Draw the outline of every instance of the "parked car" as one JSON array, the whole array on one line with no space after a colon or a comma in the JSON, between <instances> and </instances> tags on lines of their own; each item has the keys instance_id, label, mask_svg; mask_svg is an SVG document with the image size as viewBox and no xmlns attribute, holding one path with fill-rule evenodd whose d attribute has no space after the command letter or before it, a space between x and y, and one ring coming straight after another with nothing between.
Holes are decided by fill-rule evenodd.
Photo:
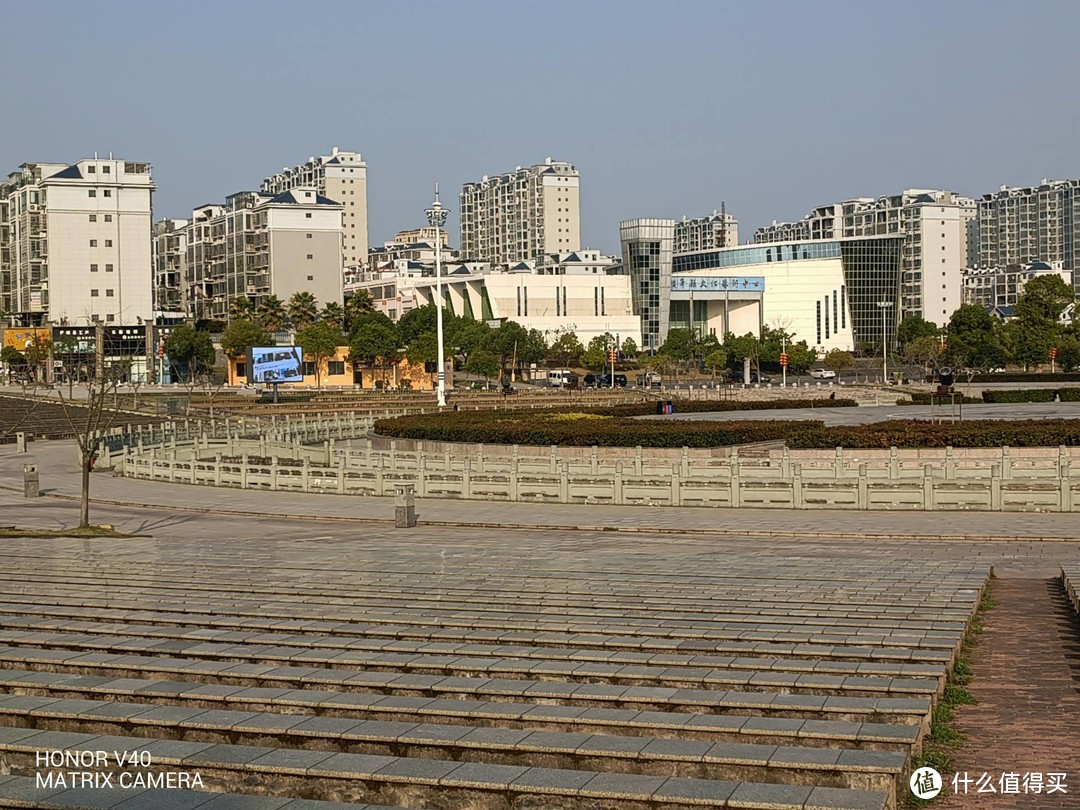
<instances>
[{"instance_id":1,"label":"parked car","mask_svg":"<svg viewBox=\"0 0 1080 810\"><path fill-rule=\"evenodd\" d=\"M654 371L650 371L637 377L636 383L639 388L661 389L662 385L662 375Z\"/></svg>"},{"instance_id":2,"label":"parked car","mask_svg":"<svg viewBox=\"0 0 1080 810\"><path fill-rule=\"evenodd\" d=\"M593 373L587 373L582 380L582 388L596 388L598 384L598 378Z\"/></svg>"},{"instance_id":3,"label":"parked car","mask_svg":"<svg viewBox=\"0 0 1080 810\"><path fill-rule=\"evenodd\" d=\"M810 375L813 379L824 380L836 379L837 375L836 371L830 369L820 368L815 368L811 370Z\"/></svg>"},{"instance_id":4,"label":"parked car","mask_svg":"<svg viewBox=\"0 0 1080 810\"><path fill-rule=\"evenodd\" d=\"M577 388L579 383L578 375L573 371L566 369L553 370L548 372L548 381L550 386L558 388Z\"/></svg>"},{"instance_id":5,"label":"parked car","mask_svg":"<svg viewBox=\"0 0 1080 810\"><path fill-rule=\"evenodd\" d=\"M771 376L764 374L760 374L754 371L751 371L749 380L746 380L742 374L736 376L733 381L736 383L749 384L766 384L771 383Z\"/></svg>"},{"instance_id":6,"label":"parked car","mask_svg":"<svg viewBox=\"0 0 1080 810\"><path fill-rule=\"evenodd\" d=\"M597 387L601 389L612 387L612 378L610 374L598 377L597 383ZM626 374L614 374L614 386L624 388L628 387L628 380Z\"/></svg>"}]
</instances>

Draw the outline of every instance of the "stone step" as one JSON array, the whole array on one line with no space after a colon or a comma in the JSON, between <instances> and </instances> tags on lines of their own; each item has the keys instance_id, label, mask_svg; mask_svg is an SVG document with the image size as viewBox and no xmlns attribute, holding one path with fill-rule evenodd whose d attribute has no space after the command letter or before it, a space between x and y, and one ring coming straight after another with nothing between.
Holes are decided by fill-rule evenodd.
<instances>
[{"instance_id":1,"label":"stone step","mask_svg":"<svg viewBox=\"0 0 1080 810\"><path fill-rule=\"evenodd\" d=\"M60 698L119 699L157 706L175 706L252 711L284 711L329 718L343 726L366 719L402 723L456 723L478 727L570 732L769 745L790 745L907 752L918 749L922 729L914 725L715 714L600 708L581 708L528 703L497 702L440 698L424 701L369 695L366 703L361 702L362 692L354 695L348 706L330 702L338 693L251 686L252 678L229 677L238 690L182 681L86 676L24 670L0 670L0 688L9 694Z\"/></svg>"},{"instance_id":2,"label":"stone step","mask_svg":"<svg viewBox=\"0 0 1080 810\"><path fill-rule=\"evenodd\" d=\"M1079 618L1080 616L1080 563L1067 563L1062 566L1062 579L1068 600L1072 605Z\"/></svg>"},{"instance_id":3,"label":"stone step","mask_svg":"<svg viewBox=\"0 0 1080 810\"><path fill-rule=\"evenodd\" d=\"M349 632L372 638L423 641L434 643L499 644L527 644L541 646L658 653L666 652L796 657L810 654L838 661L910 662L952 664L960 638L950 645L883 646L870 636L857 638L857 644L847 644L849 640L807 635L782 643L772 640L713 638L725 634L700 631L666 637L570 631L560 632L543 632L441 627L425 625L391 625L349 624ZM197 617L207 628L296 629L294 621L283 618L236 617L221 614L137 612L131 614L106 607L83 607L77 615L93 616L102 621L121 623L157 619L159 623L188 624ZM55 614L48 605L15 603L6 607L6 612L24 616L29 613L46 616ZM306 622L312 632L324 632L318 622ZM54 612L61 615L70 614L70 608L60 608ZM0 604L0 613L5 612L5 605Z\"/></svg>"},{"instance_id":4,"label":"stone step","mask_svg":"<svg viewBox=\"0 0 1080 810\"><path fill-rule=\"evenodd\" d=\"M508 807L537 806L562 810L594 810L598 805L625 810L661 810L684 807L736 807L752 810L884 810L895 807L895 798L887 793L835 788L653 776L346 753L171 740L164 740L0 727L0 751L16 775L28 775L37 769L35 753L47 749L114 752L145 751L153 760L149 770L197 773L206 786L229 792L257 791L261 795L288 795L300 788L313 797L332 801L357 800L388 804L468 807L472 810L504 810Z\"/></svg>"},{"instance_id":5,"label":"stone step","mask_svg":"<svg viewBox=\"0 0 1080 810\"><path fill-rule=\"evenodd\" d=\"M0 630L0 645L17 648L181 656L200 660L324 667L355 667L364 672L412 674L443 678L458 676L469 678L497 677L542 683L598 683L675 688L721 688L736 691L778 691L791 694L860 696L923 696L935 698L943 687L943 678L892 678L875 675L840 675L747 670L738 671L687 666L673 667L569 661L536 662L496 657L484 658L299 648L294 647L193 640L169 640Z\"/></svg>"},{"instance_id":6,"label":"stone step","mask_svg":"<svg viewBox=\"0 0 1080 810\"><path fill-rule=\"evenodd\" d=\"M608 664L643 665L667 668L681 666L744 671L792 672L910 678L943 678L947 672L942 664L917 664L823 660L811 658L781 658L683 655L676 653L649 653L515 645L469 645L369 638L344 635L294 634L284 632L230 631L197 625L122 624L75 620L71 618L0 617L0 629L27 632L63 632L172 640L196 639L200 641L358 651L382 651L402 654L451 656L465 658L478 656L545 661L603 662ZM833 648L819 647L823 654ZM812 645L806 652L814 652Z\"/></svg>"},{"instance_id":7,"label":"stone step","mask_svg":"<svg viewBox=\"0 0 1080 810\"><path fill-rule=\"evenodd\" d=\"M663 776L672 775L705 779L815 785L896 792L909 760L905 753L780 745L776 746L598 735L568 732L519 731L448 724L415 724L360 720L349 726L306 715L153 706L133 702L13 696L0 697L0 726L86 733L343 752Z\"/></svg>"},{"instance_id":8,"label":"stone step","mask_svg":"<svg viewBox=\"0 0 1080 810\"><path fill-rule=\"evenodd\" d=\"M584 707L668 710L705 713L750 713L772 717L799 717L805 719L836 719L925 725L932 706L929 697L855 697L820 695L795 695L764 691L760 692L579 683L556 683L521 679L449 677L318 667L264 664L258 662L272 659L249 653L248 664L254 665L257 676L240 669L235 662L45 649L0 647L0 669L26 669L86 675L130 674L218 684L239 676L246 684L297 689L328 687L341 691L337 703L347 702L356 693L427 699L443 697L491 701L542 701L549 704Z\"/></svg>"},{"instance_id":9,"label":"stone step","mask_svg":"<svg viewBox=\"0 0 1080 810\"><path fill-rule=\"evenodd\" d=\"M115 787L54 787L38 786L36 777L13 776L0 776L0 808L34 808L38 810L163 810L261 810L403 810L382 805L330 802L306 799L294 799L163 788L147 788L135 786L148 778L132 773L124 778L127 787L119 787L120 775L115 775L112 780Z\"/></svg>"}]
</instances>

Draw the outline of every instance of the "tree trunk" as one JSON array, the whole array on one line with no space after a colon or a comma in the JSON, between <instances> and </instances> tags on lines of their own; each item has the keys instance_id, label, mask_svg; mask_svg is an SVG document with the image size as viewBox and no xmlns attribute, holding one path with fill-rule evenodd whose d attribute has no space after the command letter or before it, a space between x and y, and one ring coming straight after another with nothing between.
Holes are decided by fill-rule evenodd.
<instances>
[{"instance_id":1,"label":"tree trunk","mask_svg":"<svg viewBox=\"0 0 1080 810\"><path fill-rule=\"evenodd\" d=\"M80 528L84 528L89 526L89 500L90 478L89 455L81 451L80 455L81 471L81 492L80 515Z\"/></svg>"}]
</instances>

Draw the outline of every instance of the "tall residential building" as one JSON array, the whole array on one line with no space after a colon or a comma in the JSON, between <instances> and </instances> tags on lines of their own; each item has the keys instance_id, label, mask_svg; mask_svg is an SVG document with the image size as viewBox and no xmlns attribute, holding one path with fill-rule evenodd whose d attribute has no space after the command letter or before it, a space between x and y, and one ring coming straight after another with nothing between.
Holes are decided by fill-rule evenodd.
<instances>
[{"instance_id":1,"label":"tall residential building","mask_svg":"<svg viewBox=\"0 0 1080 810\"><path fill-rule=\"evenodd\" d=\"M760 229L754 234L756 244L805 239L811 240L896 235L904 236L902 260L901 315L918 315L942 327L963 301L963 270L973 262L972 250L976 229L976 207L974 201L950 191L923 189L908 189L900 194L874 198L858 198L817 208L798 223L777 223Z\"/></svg>"},{"instance_id":2,"label":"tall residential building","mask_svg":"<svg viewBox=\"0 0 1080 810\"><path fill-rule=\"evenodd\" d=\"M88 325L94 323L132 324L152 318L151 198L154 187L148 163L110 159L86 159L71 165L60 163L24 163L0 185L0 307L21 325Z\"/></svg>"},{"instance_id":3,"label":"tall residential building","mask_svg":"<svg viewBox=\"0 0 1080 810\"><path fill-rule=\"evenodd\" d=\"M1075 271L1080 267L1080 180L1049 181L1044 179L1038 186L1023 188L1002 187L999 191L985 195L978 201L978 223L979 239L978 266L982 268L1007 268L1034 262L1061 263L1064 270ZM1080 274L1074 273L1074 289L1080 292Z\"/></svg>"},{"instance_id":4,"label":"tall residential building","mask_svg":"<svg viewBox=\"0 0 1080 810\"><path fill-rule=\"evenodd\" d=\"M549 156L544 163L527 168L517 167L513 172L493 177L484 176L480 182L465 184L459 198L460 208L461 253L464 258L505 266L535 259L543 254L572 252L580 249L580 228L579 173L572 164L552 160Z\"/></svg>"},{"instance_id":5,"label":"tall residential building","mask_svg":"<svg viewBox=\"0 0 1080 810\"><path fill-rule=\"evenodd\" d=\"M188 289L184 282L187 275L187 229L189 219L164 219L154 224L153 233L154 303L155 320L181 316L189 312Z\"/></svg>"},{"instance_id":6,"label":"tall residential building","mask_svg":"<svg viewBox=\"0 0 1080 810\"><path fill-rule=\"evenodd\" d=\"M228 196L224 205L206 205L194 210L187 231L187 277L185 282L191 315L198 319L227 320L230 301L244 295L257 303L271 294L286 302L297 291L311 292L320 304L342 301L341 204L306 186L280 193L242 192Z\"/></svg>"},{"instance_id":7,"label":"tall residential building","mask_svg":"<svg viewBox=\"0 0 1080 810\"><path fill-rule=\"evenodd\" d=\"M964 288L964 303L977 304L1002 317L1010 317L1027 282L1034 278L1046 275L1056 275L1071 287L1074 273L1063 268L1061 262L1050 263L1040 261L1022 265L1012 265L1002 268L972 268L965 271Z\"/></svg>"},{"instance_id":8,"label":"tall residential building","mask_svg":"<svg viewBox=\"0 0 1080 810\"><path fill-rule=\"evenodd\" d=\"M724 211L714 210L711 214L701 217L690 219L684 216L682 220L674 223L674 252L678 253L728 247L738 245L738 223L734 216Z\"/></svg>"},{"instance_id":9,"label":"tall residential building","mask_svg":"<svg viewBox=\"0 0 1080 810\"><path fill-rule=\"evenodd\" d=\"M263 181L261 189L264 193L275 195L302 187L315 189L323 196L341 205L342 262L344 267L362 267L366 265L368 253L367 167L359 152L344 151L334 147L328 156L310 157L307 162L295 167L287 168Z\"/></svg>"}]
</instances>

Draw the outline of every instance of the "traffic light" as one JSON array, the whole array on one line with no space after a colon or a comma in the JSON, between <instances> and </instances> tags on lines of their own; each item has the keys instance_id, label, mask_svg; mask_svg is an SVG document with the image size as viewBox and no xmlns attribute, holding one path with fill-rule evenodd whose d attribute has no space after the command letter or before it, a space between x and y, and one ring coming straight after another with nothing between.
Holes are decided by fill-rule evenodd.
<instances>
[{"instance_id":1,"label":"traffic light","mask_svg":"<svg viewBox=\"0 0 1080 810\"><path fill-rule=\"evenodd\" d=\"M163 342L158 344L157 352L157 356L159 359L165 357L165 346Z\"/></svg>"},{"instance_id":2,"label":"traffic light","mask_svg":"<svg viewBox=\"0 0 1080 810\"><path fill-rule=\"evenodd\" d=\"M786 353L780 353L780 365L785 367L789 365L788 354Z\"/></svg>"},{"instance_id":3,"label":"traffic light","mask_svg":"<svg viewBox=\"0 0 1080 810\"><path fill-rule=\"evenodd\" d=\"M1051 360L1055 360L1057 355L1057 349L1055 346L1054 348L1050 348L1049 352L1049 356Z\"/></svg>"}]
</instances>

